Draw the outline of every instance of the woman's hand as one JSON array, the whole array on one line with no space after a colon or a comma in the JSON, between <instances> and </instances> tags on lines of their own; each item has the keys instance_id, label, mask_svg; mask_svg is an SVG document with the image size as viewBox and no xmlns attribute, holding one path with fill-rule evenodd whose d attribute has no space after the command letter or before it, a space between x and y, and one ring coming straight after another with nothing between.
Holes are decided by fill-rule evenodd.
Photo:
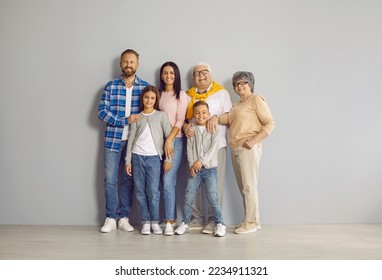
<instances>
[{"instance_id":1,"label":"woman's hand","mask_svg":"<svg viewBox=\"0 0 382 280\"><path fill-rule=\"evenodd\" d=\"M165 173L171 170L172 168L172 162L166 162L165 160L163 168L164 172Z\"/></svg>"},{"instance_id":2,"label":"woman's hand","mask_svg":"<svg viewBox=\"0 0 382 280\"><path fill-rule=\"evenodd\" d=\"M164 148L165 152L165 155L167 159L172 159L174 156L173 145L173 141L171 139L167 138L165 142Z\"/></svg>"},{"instance_id":3,"label":"woman's hand","mask_svg":"<svg viewBox=\"0 0 382 280\"><path fill-rule=\"evenodd\" d=\"M242 146L244 148L249 150L253 148L253 147L256 143L256 140L254 138L250 138L252 139L248 139L247 142L246 140Z\"/></svg>"}]
</instances>

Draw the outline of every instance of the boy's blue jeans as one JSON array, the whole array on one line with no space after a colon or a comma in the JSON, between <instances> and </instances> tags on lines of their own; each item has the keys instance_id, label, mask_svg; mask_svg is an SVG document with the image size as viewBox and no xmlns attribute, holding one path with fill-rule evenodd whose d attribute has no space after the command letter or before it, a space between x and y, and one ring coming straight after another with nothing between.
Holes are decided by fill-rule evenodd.
<instances>
[{"instance_id":1,"label":"boy's blue jeans","mask_svg":"<svg viewBox=\"0 0 382 280\"><path fill-rule=\"evenodd\" d=\"M160 193L159 189L161 166L161 161L159 156L147 156L139 155L132 153L132 170L134 181L135 192L139 207L141 220L144 223L155 222L159 222L159 207Z\"/></svg>"},{"instance_id":2,"label":"boy's blue jeans","mask_svg":"<svg viewBox=\"0 0 382 280\"><path fill-rule=\"evenodd\" d=\"M199 190L201 182L204 182L204 184L206 191L208 203L210 204L214 216L215 224L223 223L221 208L216 188L217 188L217 168L205 169L207 168L202 167L196 175L195 177L190 176L188 180L185 196L185 200L183 216L183 220L187 225L191 219L192 210L192 206L194 202L198 189Z\"/></svg>"}]
</instances>

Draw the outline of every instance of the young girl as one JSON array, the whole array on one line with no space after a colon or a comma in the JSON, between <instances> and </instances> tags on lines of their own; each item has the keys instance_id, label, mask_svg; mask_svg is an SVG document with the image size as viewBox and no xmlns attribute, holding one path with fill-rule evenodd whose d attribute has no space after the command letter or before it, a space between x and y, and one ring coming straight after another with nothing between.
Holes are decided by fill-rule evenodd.
<instances>
[{"instance_id":1,"label":"young girl","mask_svg":"<svg viewBox=\"0 0 382 280\"><path fill-rule=\"evenodd\" d=\"M177 216L176 209L176 191L177 175L183 156L184 144L185 146L182 130L188 105L190 99L187 95L185 91L181 90L181 80L179 68L174 62L168 61L161 66L160 73L160 83L159 90L161 94L159 105L160 110L166 113L172 126L172 131L165 143L165 150L166 158L172 158L172 168L170 171L163 173L163 186L164 214L165 226L164 235L170 236L174 234L173 225L175 225Z\"/></svg>"},{"instance_id":2,"label":"young girl","mask_svg":"<svg viewBox=\"0 0 382 280\"><path fill-rule=\"evenodd\" d=\"M159 111L158 107L160 95L158 89L153 86L148 86L143 89L140 99L141 107L144 110L140 113L142 117L139 121L130 125L126 158L126 171L129 176L133 175L134 181L135 192L140 211L141 220L143 224L140 234L147 235L151 234L150 227L154 234L162 234L162 230L159 226L159 206L160 194L159 190L161 161L163 153L164 138L170 135L172 128L166 113ZM172 164L170 159L166 159L164 166L165 173L172 168Z\"/></svg>"}]
</instances>

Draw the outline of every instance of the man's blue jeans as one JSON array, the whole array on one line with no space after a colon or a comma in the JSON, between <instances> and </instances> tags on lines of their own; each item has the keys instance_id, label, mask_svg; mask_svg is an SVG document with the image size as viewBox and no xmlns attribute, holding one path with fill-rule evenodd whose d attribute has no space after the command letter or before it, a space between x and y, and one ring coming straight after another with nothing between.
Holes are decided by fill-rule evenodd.
<instances>
[{"instance_id":1,"label":"man's blue jeans","mask_svg":"<svg viewBox=\"0 0 382 280\"><path fill-rule=\"evenodd\" d=\"M194 202L198 189L199 190L201 182L204 182L208 202L211 206L214 218L216 224L223 223L221 208L216 188L217 188L217 168L205 169L203 166L196 175L195 177L190 176L188 180L185 197L185 202L183 216L183 220L187 225L191 219L192 210L192 206Z\"/></svg>"},{"instance_id":2,"label":"man's blue jeans","mask_svg":"<svg viewBox=\"0 0 382 280\"><path fill-rule=\"evenodd\" d=\"M105 189L106 209L105 213L108 218L118 219L124 217L128 217L131 210L132 204L133 189L134 189L133 177L127 175L125 168L125 163L126 145L127 141L122 141L118 152L116 152L105 149L104 167L105 169ZM120 169L121 171L120 184L121 186L120 193L118 196L118 179Z\"/></svg>"},{"instance_id":3,"label":"man's blue jeans","mask_svg":"<svg viewBox=\"0 0 382 280\"><path fill-rule=\"evenodd\" d=\"M184 141L183 137L176 137L173 144L174 152L174 157L172 161L172 169L167 172L163 174L163 193L165 216L164 220L174 220L177 218L176 211L176 190L177 174L183 157L183 153Z\"/></svg>"},{"instance_id":4,"label":"man's blue jeans","mask_svg":"<svg viewBox=\"0 0 382 280\"><path fill-rule=\"evenodd\" d=\"M136 197L139 205L140 213L142 223L159 222L159 207L160 193L159 188L161 168L161 161L159 156L145 156L139 155L132 153L132 171L134 179L134 184Z\"/></svg>"}]
</instances>

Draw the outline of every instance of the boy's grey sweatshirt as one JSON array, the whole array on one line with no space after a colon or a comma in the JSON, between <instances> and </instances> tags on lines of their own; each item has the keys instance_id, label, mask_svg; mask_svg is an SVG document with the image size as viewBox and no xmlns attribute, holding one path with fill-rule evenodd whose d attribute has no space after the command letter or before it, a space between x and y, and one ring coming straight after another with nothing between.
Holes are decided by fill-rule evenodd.
<instances>
[{"instance_id":1,"label":"boy's grey sweatshirt","mask_svg":"<svg viewBox=\"0 0 382 280\"><path fill-rule=\"evenodd\" d=\"M130 125L129 130L129 135L128 139L126 157L125 156L126 165L131 164L132 151L135 144L137 140L143 132L145 128L146 124L148 124L159 156L162 159L164 143L165 137L169 136L172 130L171 124L166 113L161 111L156 110L151 114L147 116L141 112L142 117L139 121L134 123Z\"/></svg>"},{"instance_id":2,"label":"boy's grey sweatshirt","mask_svg":"<svg viewBox=\"0 0 382 280\"><path fill-rule=\"evenodd\" d=\"M204 130L203 133L199 130L198 125L195 125L194 130L194 137L187 139L187 156L190 168L197 160L200 160L205 168L208 169L213 168L218 166L218 139L219 135L217 130L212 134ZM201 147L203 147L204 154L201 156L202 151Z\"/></svg>"}]
</instances>

